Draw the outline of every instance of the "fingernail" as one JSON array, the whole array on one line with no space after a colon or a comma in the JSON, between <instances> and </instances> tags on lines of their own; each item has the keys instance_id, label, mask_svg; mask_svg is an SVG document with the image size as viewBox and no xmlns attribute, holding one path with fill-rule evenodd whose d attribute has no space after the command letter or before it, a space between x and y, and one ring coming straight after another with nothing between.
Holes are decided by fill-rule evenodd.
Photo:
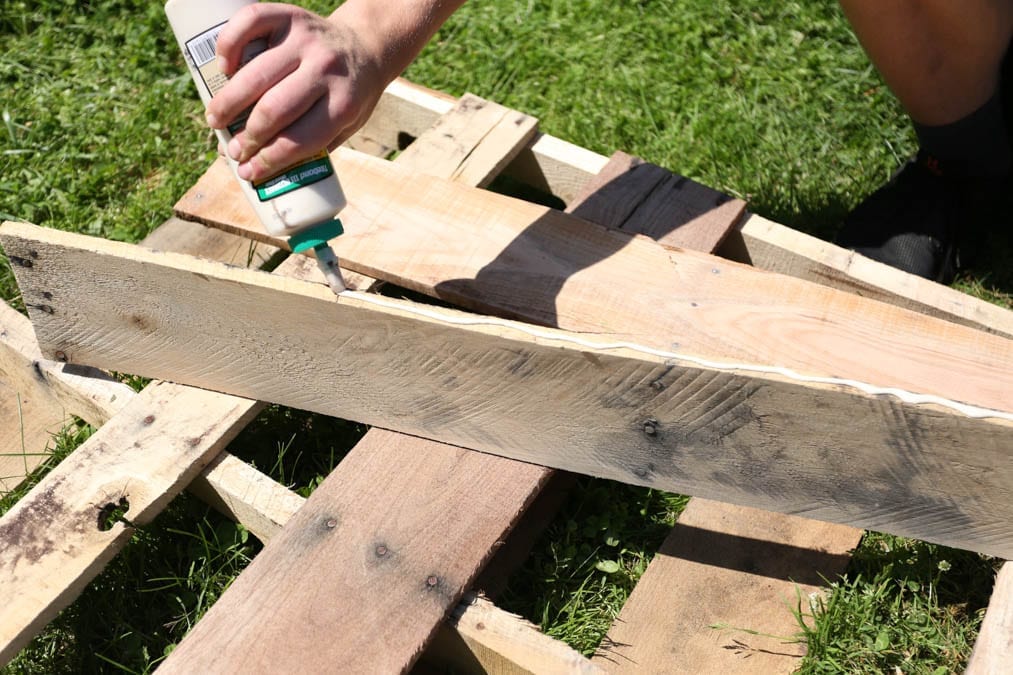
<instances>
[{"instance_id":1,"label":"fingernail","mask_svg":"<svg viewBox=\"0 0 1013 675\"><path fill-rule=\"evenodd\" d=\"M223 128L223 125L220 124L219 118L215 115L211 113L206 113L206 121L210 128L217 129Z\"/></svg>"},{"instance_id":2,"label":"fingernail","mask_svg":"<svg viewBox=\"0 0 1013 675\"><path fill-rule=\"evenodd\" d=\"M241 160L242 147L237 138L233 137L228 144L227 149L229 157L237 161Z\"/></svg>"},{"instance_id":3,"label":"fingernail","mask_svg":"<svg viewBox=\"0 0 1013 675\"><path fill-rule=\"evenodd\" d=\"M248 163L244 163L237 166L237 174L241 179L249 181L253 175L253 171L251 165Z\"/></svg>"},{"instance_id":4,"label":"fingernail","mask_svg":"<svg viewBox=\"0 0 1013 675\"><path fill-rule=\"evenodd\" d=\"M217 66L219 71L227 76L230 73L229 66L227 59L221 56L217 56Z\"/></svg>"}]
</instances>

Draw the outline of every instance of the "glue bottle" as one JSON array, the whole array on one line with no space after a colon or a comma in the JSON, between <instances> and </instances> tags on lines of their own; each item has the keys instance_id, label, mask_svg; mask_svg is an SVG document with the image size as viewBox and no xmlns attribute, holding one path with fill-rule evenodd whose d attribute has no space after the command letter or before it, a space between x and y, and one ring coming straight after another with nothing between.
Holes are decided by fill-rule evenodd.
<instances>
[{"instance_id":1,"label":"glue bottle","mask_svg":"<svg viewBox=\"0 0 1013 675\"><path fill-rule=\"evenodd\" d=\"M316 155L291 166L263 181L252 183L238 177L238 163L230 158L226 158L252 207L270 234L287 237L290 248L297 253L313 248L321 269L335 293L340 293L345 287L335 255L327 241L343 233L341 222L336 217L346 204L346 200L327 152L323 150ZM217 66L216 43L218 35L235 12L258 0L168 0L165 5L166 14L205 108L212 98L229 80ZM248 110L225 129L215 131L222 146L226 148L234 133L242 129ZM259 39L244 47L242 59L243 65L268 48L266 40Z\"/></svg>"}]
</instances>

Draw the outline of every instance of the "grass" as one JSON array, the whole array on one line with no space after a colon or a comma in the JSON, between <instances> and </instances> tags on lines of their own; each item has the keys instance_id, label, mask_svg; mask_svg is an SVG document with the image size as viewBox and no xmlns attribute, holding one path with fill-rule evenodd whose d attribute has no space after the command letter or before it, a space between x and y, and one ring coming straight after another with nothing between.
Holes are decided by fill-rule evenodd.
<instances>
[{"instance_id":1,"label":"grass","mask_svg":"<svg viewBox=\"0 0 1013 675\"><path fill-rule=\"evenodd\" d=\"M683 0L524 2L499 1L466 5L442 30L407 74L415 81L459 96L467 90L539 117L544 131L604 154L620 148L749 201L753 211L819 236L831 237L845 212L883 181L914 148L914 139L896 102L870 66L834 3ZM10 95L0 98L0 217L135 242L170 215L171 205L215 157L215 147L159 4L127 0L0 0L0 87ZM242 529L184 494L150 525L140 529L124 552L4 673L147 672L153 668L260 548ZM937 672L959 670L969 652L988 596L995 562L979 556L875 534L866 535L845 578L833 581L826 595L798 608L800 636L810 647L802 672ZM498 601L583 651L592 652L684 503L679 497L584 479ZM360 426L272 406L229 449L307 496L363 430ZM981 271L961 277L957 288L1009 307L1013 282L1009 247L993 246ZM51 466L91 432L75 425L60 438ZM18 306L19 300L6 258L0 255L0 296ZM3 512L23 490L0 502Z\"/></svg>"}]
</instances>

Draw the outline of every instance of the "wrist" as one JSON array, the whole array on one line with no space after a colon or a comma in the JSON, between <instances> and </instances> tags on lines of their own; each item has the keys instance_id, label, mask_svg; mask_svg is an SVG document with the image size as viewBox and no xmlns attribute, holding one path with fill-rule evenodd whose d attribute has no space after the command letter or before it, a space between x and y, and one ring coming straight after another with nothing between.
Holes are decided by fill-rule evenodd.
<instances>
[{"instance_id":1,"label":"wrist","mask_svg":"<svg viewBox=\"0 0 1013 675\"><path fill-rule=\"evenodd\" d=\"M376 0L349 0L340 6L330 15L329 20L343 24L352 30L360 44L387 84L401 74L450 15L462 4L465 0L398 0L383 2Z\"/></svg>"}]
</instances>

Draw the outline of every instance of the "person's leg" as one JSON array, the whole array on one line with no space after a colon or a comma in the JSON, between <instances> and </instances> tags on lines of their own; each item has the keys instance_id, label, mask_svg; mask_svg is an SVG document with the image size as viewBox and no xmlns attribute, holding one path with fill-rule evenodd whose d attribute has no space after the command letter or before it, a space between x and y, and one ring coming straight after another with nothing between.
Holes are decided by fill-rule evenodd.
<instances>
[{"instance_id":1,"label":"person's leg","mask_svg":"<svg viewBox=\"0 0 1013 675\"><path fill-rule=\"evenodd\" d=\"M921 145L918 158L902 170L893 180L858 207L849 217L837 241L866 255L919 275L949 282L955 269L955 239L993 216L982 211L1010 190L1009 174L1013 155L1004 118L1000 82L1003 59L1013 38L1013 0L841 0L841 5L868 55L912 119ZM996 199L983 198L982 193L996 193Z\"/></svg>"}]
</instances>

